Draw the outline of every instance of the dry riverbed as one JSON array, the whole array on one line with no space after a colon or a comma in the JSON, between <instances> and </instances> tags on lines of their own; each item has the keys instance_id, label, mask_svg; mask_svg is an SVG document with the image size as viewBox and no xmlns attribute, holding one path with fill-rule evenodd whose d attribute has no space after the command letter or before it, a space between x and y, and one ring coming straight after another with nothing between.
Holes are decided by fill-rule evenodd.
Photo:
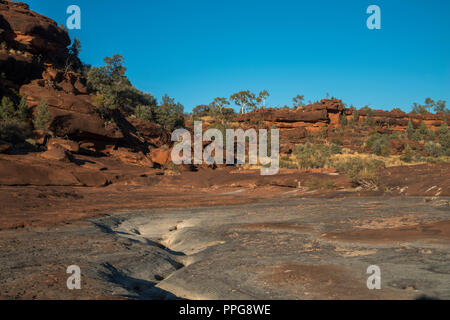
<instances>
[{"instance_id":1,"label":"dry riverbed","mask_svg":"<svg viewBox=\"0 0 450 320\"><path fill-rule=\"evenodd\" d=\"M448 198L428 199L421 197L330 197L326 199L289 198L235 206L230 205L207 208L194 208L156 209L125 212L48 227L42 226L0 231L0 295L2 299L294 299L406 299L429 298L450 299L450 207ZM74 264L80 266L82 273L82 290L68 290L66 286L66 267ZM381 290L368 290L366 282L369 275L365 272L371 264L381 268Z\"/></svg>"}]
</instances>

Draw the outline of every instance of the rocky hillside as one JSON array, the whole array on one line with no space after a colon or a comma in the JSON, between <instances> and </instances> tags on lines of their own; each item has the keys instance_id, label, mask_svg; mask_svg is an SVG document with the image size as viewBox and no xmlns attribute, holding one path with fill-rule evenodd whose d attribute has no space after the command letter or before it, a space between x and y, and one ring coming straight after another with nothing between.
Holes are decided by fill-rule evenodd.
<instances>
[{"instance_id":1,"label":"rocky hillside","mask_svg":"<svg viewBox=\"0 0 450 320\"><path fill-rule=\"evenodd\" d=\"M150 116L146 118L145 114L149 109L143 108L144 117L140 118L120 107L111 112L108 118L104 117L95 101L101 95L89 88L86 73L71 67L73 63L83 65L71 48L71 41L66 31L54 21L31 10L27 4L5 0L0 0L0 95L2 99L0 117L0 153L16 156L12 162L1 164L0 169L7 173L13 163L18 176L24 167L35 166L44 173L36 175L36 179L49 173L42 169L47 162L57 161L59 167L63 162L74 177L68 183L81 184L78 171L90 163L95 163L99 159L118 161L115 166L120 172L120 163L148 168L167 168L170 163L170 131L165 129ZM445 121L450 122L450 116L443 114L413 115L398 110L389 112L364 109L358 110L346 108L342 101L334 98L325 100L297 109L262 109L238 116L233 115L228 124L244 128L254 125L281 129L281 153L288 154L295 151L296 144L301 144L320 136L328 142L333 139L340 140L342 145L360 152L366 151L364 136L374 133L390 135L394 132L405 132L409 123L418 131L422 123L435 132ZM397 153L403 153L408 143L422 153L425 146L406 139L396 144L397 137L392 137L392 141ZM95 184L109 183L116 178L104 178L105 167L96 168L102 170L102 176ZM14 179L2 182L8 184L28 184L27 180ZM36 120L41 116L49 125L43 131ZM139 94L138 90L132 87L129 94ZM55 179L47 179L45 183L53 184ZM351 130L345 129L348 123L352 123ZM164 97L163 101L171 102L170 97Z\"/></svg>"},{"instance_id":2,"label":"rocky hillside","mask_svg":"<svg viewBox=\"0 0 450 320\"><path fill-rule=\"evenodd\" d=\"M125 161L140 162L152 166L152 162L148 156L151 150L162 146L170 140L167 132L156 124L128 118L119 112L115 113L114 121L105 121L99 114L93 104L86 85L86 79L80 74L72 71L66 66L70 58L69 46L71 41L66 31L58 26L54 21L31 10L27 4L0 0L0 68L1 72L0 85L0 94L16 102L20 96L24 98L31 112L26 121L25 129L33 130L30 141L43 151L58 141L49 142L50 137L62 137L77 146L68 150L60 145L64 151L85 154L97 154L115 156ZM51 116L48 134L34 128L31 120L36 113L37 108L42 101L46 103ZM24 145L15 143L16 141L2 141L3 150L15 153L20 152ZM63 157L62 152L54 158Z\"/></svg>"}]
</instances>

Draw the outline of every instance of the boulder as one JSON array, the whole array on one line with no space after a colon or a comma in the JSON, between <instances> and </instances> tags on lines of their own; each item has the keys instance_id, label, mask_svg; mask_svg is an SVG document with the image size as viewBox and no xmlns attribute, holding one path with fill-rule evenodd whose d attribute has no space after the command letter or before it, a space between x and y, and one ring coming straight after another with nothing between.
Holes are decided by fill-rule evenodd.
<instances>
[{"instance_id":1,"label":"boulder","mask_svg":"<svg viewBox=\"0 0 450 320\"><path fill-rule=\"evenodd\" d=\"M171 154L171 150L167 148L156 148L158 149L153 149L150 153L150 159L152 162L161 166L165 166L170 162Z\"/></svg>"},{"instance_id":2,"label":"boulder","mask_svg":"<svg viewBox=\"0 0 450 320\"><path fill-rule=\"evenodd\" d=\"M47 149L49 150L58 149L63 149L72 153L78 153L80 148L79 144L76 142L59 138L53 138L48 141L47 145Z\"/></svg>"},{"instance_id":3,"label":"boulder","mask_svg":"<svg viewBox=\"0 0 450 320\"><path fill-rule=\"evenodd\" d=\"M171 145L171 134L166 130L159 125L153 122L141 120L134 117L130 117L126 119L137 131L142 138L148 143L158 148L164 145Z\"/></svg>"},{"instance_id":4,"label":"boulder","mask_svg":"<svg viewBox=\"0 0 450 320\"><path fill-rule=\"evenodd\" d=\"M128 149L124 148L119 148L111 151L110 154L125 163L128 163L141 165L152 168L154 165L151 159L150 159L146 156L140 151L138 152L134 152Z\"/></svg>"},{"instance_id":5,"label":"boulder","mask_svg":"<svg viewBox=\"0 0 450 320\"><path fill-rule=\"evenodd\" d=\"M60 147L56 147L52 149L39 154L40 157L47 160L54 161L70 162L71 160L70 161L71 156L69 152Z\"/></svg>"}]
</instances>

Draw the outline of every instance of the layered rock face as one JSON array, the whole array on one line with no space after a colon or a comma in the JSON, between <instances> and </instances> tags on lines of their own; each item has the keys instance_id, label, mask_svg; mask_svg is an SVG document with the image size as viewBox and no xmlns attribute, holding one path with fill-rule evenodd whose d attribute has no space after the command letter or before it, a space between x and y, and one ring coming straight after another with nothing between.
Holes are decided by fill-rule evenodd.
<instances>
[{"instance_id":1,"label":"layered rock face","mask_svg":"<svg viewBox=\"0 0 450 320\"><path fill-rule=\"evenodd\" d=\"M291 149L296 144L305 142L308 135L314 135L324 128L336 127L340 126L341 118L346 117L348 122L355 120L358 124L364 124L369 116L380 131L389 129L390 132L395 131L405 132L410 119L416 129L422 121L430 128L435 130L445 122L450 123L450 115L440 114L429 114L425 115L413 114L409 114L396 110L392 111L374 110L373 111L361 110L355 111L354 109L346 108L342 101L338 99L333 98L331 99L324 99L319 102L302 107L295 110L287 109L261 109L245 114L240 115L236 118L240 125L246 125L246 123L262 122L267 128L276 128L280 129L280 140L282 152Z\"/></svg>"},{"instance_id":2,"label":"layered rock face","mask_svg":"<svg viewBox=\"0 0 450 320\"><path fill-rule=\"evenodd\" d=\"M57 137L62 137L73 141L80 145L82 150L95 152L118 157L126 162L150 164L146 156L153 148L157 148L171 141L169 133L154 123L144 123L136 119L127 119L119 111L115 122L105 122L99 115L93 105L86 86L86 80L79 74L70 71L65 67L69 53L67 48L71 42L67 32L58 26L56 22L31 10L27 4L4 0L0 0L0 70L2 75L0 79L0 96L18 93L25 98L33 114L42 100L48 104L51 115L50 131ZM40 144L44 144L46 139L39 137L40 133L35 131L34 139ZM136 155L124 156L124 153L136 153ZM122 151L118 152L119 147Z\"/></svg>"}]
</instances>

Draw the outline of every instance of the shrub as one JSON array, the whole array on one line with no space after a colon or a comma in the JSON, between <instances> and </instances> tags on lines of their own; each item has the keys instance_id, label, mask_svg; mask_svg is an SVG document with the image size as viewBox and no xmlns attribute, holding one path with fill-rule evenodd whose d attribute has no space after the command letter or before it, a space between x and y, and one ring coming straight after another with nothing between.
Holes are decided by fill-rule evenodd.
<instances>
[{"instance_id":1,"label":"shrub","mask_svg":"<svg viewBox=\"0 0 450 320\"><path fill-rule=\"evenodd\" d=\"M348 124L347 117L345 113L344 113L341 115L339 120L341 125L346 126Z\"/></svg>"},{"instance_id":2,"label":"shrub","mask_svg":"<svg viewBox=\"0 0 450 320\"><path fill-rule=\"evenodd\" d=\"M312 190L316 190L331 189L335 188L335 184L334 181L330 180L326 180L317 178L312 178L314 179L305 182L304 185L309 188L308 189Z\"/></svg>"},{"instance_id":3,"label":"shrub","mask_svg":"<svg viewBox=\"0 0 450 320\"><path fill-rule=\"evenodd\" d=\"M171 131L184 125L184 118L183 113L184 107L179 103L175 103L175 101L172 97L171 99L167 94L162 97L162 104L155 109L155 114L156 122L162 126L166 129Z\"/></svg>"},{"instance_id":4,"label":"shrub","mask_svg":"<svg viewBox=\"0 0 450 320\"><path fill-rule=\"evenodd\" d=\"M441 146L435 143L431 142L427 142L425 145L425 150L428 154L429 156L437 158L443 155L443 151Z\"/></svg>"},{"instance_id":5,"label":"shrub","mask_svg":"<svg viewBox=\"0 0 450 320\"><path fill-rule=\"evenodd\" d=\"M379 160L373 159L368 160L357 157L355 157L342 161L334 163L334 167L340 172L344 173L351 179L354 184L359 185L363 185L371 188L372 189L377 189L380 187L380 183L378 177L376 173L379 168L385 166L384 162Z\"/></svg>"},{"instance_id":6,"label":"shrub","mask_svg":"<svg viewBox=\"0 0 450 320\"><path fill-rule=\"evenodd\" d=\"M330 145L330 150L331 154L342 154L342 147L339 145L332 143Z\"/></svg>"},{"instance_id":7,"label":"shrub","mask_svg":"<svg viewBox=\"0 0 450 320\"><path fill-rule=\"evenodd\" d=\"M15 143L23 142L29 133L29 129L24 123L19 121L16 119L8 119L6 120L0 120L0 139L8 142Z\"/></svg>"},{"instance_id":8,"label":"shrub","mask_svg":"<svg viewBox=\"0 0 450 320\"><path fill-rule=\"evenodd\" d=\"M48 105L43 99L37 109L36 113L34 116L33 123L35 128L40 130L47 131L49 127L51 120L51 115L48 108Z\"/></svg>"},{"instance_id":9,"label":"shrub","mask_svg":"<svg viewBox=\"0 0 450 320\"><path fill-rule=\"evenodd\" d=\"M401 160L405 162L409 162L408 163L412 161L414 157L414 153L410 145L408 144L407 143L404 152L404 154L400 157L400 161Z\"/></svg>"},{"instance_id":10,"label":"shrub","mask_svg":"<svg viewBox=\"0 0 450 320\"><path fill-rule=\"evenodd\" d=\"M443 123L439 129L439 140L438 138L439 144L441 145L444 154L450 156L450 131L449 131L447 123Z\"/></svg>"},{"instance_id":11,"label":"shrub","mask_svg":"<svg viewBox=\"0 0 450 320\"><path fill-rule=\"evenodd\" d=\"M408 138L408 139L412 139L415 131L411 120L410 121L409 119L408 124L406 131Z\"/></svg>"},{"instance_id":12,"label":"shrub","mask_svg":"<svg viewBox=\"0 0 450 320\"><path fill-rule=\"evenodd\" d=\"M370 136L366 142L366 146L370 148L373 153L380 156L385 156L383 157L389 156L390 152L390 144L389 137L378 134L377 134Z\"/></svg>"},{"instance_id":13,"label":"shrub","mask_svg":"<svg viewBox=\"0 0 450 320\"><path fill-rule=\"evenodd\" d=\"M152 111L150 106L149 106L139 105L141 106L137 106L134 111L134 116L135 114L136 118L141 119L147 121L151 121L153 120L153 116Z\"/></svg>"},{"instance_id":14,"label":"shrub","mask_svg":"<svg viewBox=\"0 0 450 320\"><path fill-rule=\"evenodd\" d=\"M4 96L1 101L0 108L0 117L2 120L6 120L14 118L16 114L15 109L15 107L13 101L8 97Z\"/></svg>"},{"instance_id":15,"label":"shrub","mask_svg":"<svg viewBox=\"0 0 450 320\"><path fill-rule=\"evenodd\" d=\"M435 140L435 134L433 130L428 128L426 124L422 121L420 124L419 128L413 133L411 139L416 141L427 140L425 141Z\"/></svg>"},{"instance_id":16,"label":"shrub","mask_svg":"<svg viewBox=\"0 0 450 320\"><path fill-rule=\"evenodd\" d=\"M17 118L21 120L21 121L25 121L28 118L29 114L29 109L26 100L22 97L17 107L16 114Z\"/></svg>"},{"instance_id":17,"label":"shrub","mask_svg":"<svg viewBox=\"0 0 450 320\"><path fill-rule=\"evenodd\" d=\"M312 168L324 168L329 162L332 154L331 147L326 145L320 144L315 144L305 143L307 144L297 146L296 155L298 166L305 169Z\"/></svg>"},{"instance_id":18,"label":"shrub","mask_svg":"<svg viewBox=\"0 0 450 320\"><path fill-rule=\"evenodd\" d=\"M280 159L279 164L280 168L291 169L297 169L298 167L296 163L291 161L288 160L290 159Z\"/></svg>"},{"instance_id":19,"label":"shrub","mask_svg":"<svg viewBox=\"0 0 450 320\"><path fill-rule=\"evenodd\" d=\"M353 111L353 115L351 120L352 124L356 124L357 123L359 118L359 114L357 110L355 108Z\"/></svg>"}]
</instances>

